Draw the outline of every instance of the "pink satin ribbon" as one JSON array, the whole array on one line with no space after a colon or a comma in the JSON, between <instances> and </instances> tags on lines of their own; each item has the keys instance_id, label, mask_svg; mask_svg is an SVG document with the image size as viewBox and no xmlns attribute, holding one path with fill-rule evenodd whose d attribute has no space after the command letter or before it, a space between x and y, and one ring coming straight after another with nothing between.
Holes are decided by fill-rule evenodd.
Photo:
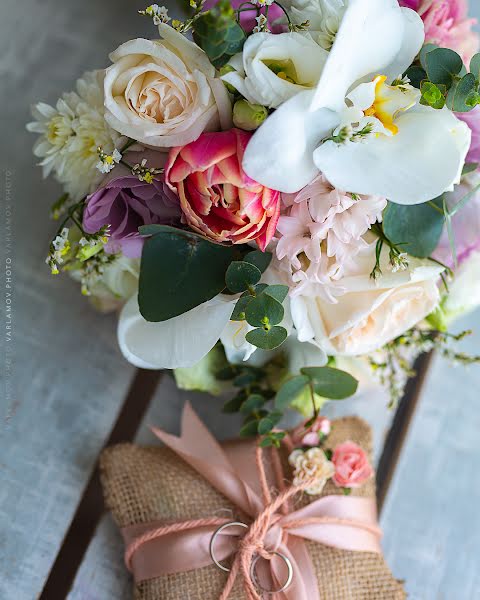
<instances>
[{"instance_id":1,"label":"pink satin ribbon","mask_svg":"<svg viewBox=\"0 0 480 600\"><path fill-rule=\"evenodd\" d=\"M321 498L295 511L287 511L287 501L266 520L268 526L262 544L268 552L279 551L290 560L294 571L293 583L285 590L272 596L278 600L320 600L315 572L305 542L309 540L344 550L380 553L381 533L377 525L375 502L370 498L330 495ZM259 475L255 466L255 455L244 447L219 445L187 402L183 413L181 437L177 437L157 429L152 429L158 437L210 483L217 490L252 521L265 512L266 503L259 493ZM189 571L213 564L209 549L210 540L220 524L234 519L223 519L217 515L207 519L185 523L189 527L181 531L182 524L172 524L172 531L165 534L165 522L152 522L124 527L122 532L126 545L127 562L137 582L168 574ZM239 532L228 529L218 537L215 547L216 558L220 561L235 553ZM284 566L279 560L261 561L269 565L269 578L274 587L280 587L284 578ZM163 528L161 536L157 537L154 532L159 527Z\"/></svg>"}]
</instances>

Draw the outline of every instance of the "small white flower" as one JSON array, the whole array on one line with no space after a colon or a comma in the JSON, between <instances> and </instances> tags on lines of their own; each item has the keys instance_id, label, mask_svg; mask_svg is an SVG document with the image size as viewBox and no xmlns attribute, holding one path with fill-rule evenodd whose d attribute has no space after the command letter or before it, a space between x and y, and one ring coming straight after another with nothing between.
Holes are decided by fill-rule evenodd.
<instances>
[{"instance_id":1,"label":"small white flower","mask_svg":"<svg viewBox=\"0 0 480 600\"><path fill-rule=\"evenodd\" d=\"M164 6L160 6L157 4L152 4L142 11L137 11L142 15L152 17L154 25L158 25L162 23L166 24L171 20L168 14L168 9Z\"/></svg>"},{"instance_id":2,"label":"small white flower","mask_svg":"<svg viewBox=\"0 0 480 600\"><path fill-rule=\"evenodd\" d=\"M119 163L122 157L121 153L116 149L110 154L103 152L102 148L98 147L98 153L100 160L96 165L97 170L105 174L111 172L115 166Z\"/></svg>"},{"instance_id":3,"label":"small white flower","mask_svg":"<svg viewBox=\"0 0 480 600\"><path fill-rule=\"evenodd\" d=\"M274 0L252 0L251 3L252 4L259 7L271 6L274 2Z\"/></svg>"},{"instance_id":4,"label":"small white flower","mask_svg":"<svg viewBox=\"0 0 480 600\"><path fill-rule=\"evenodd\" d=\"M260 15L256 17L255 16L256 23L257 21L257 26L254 27L253 32L255 33L264 32L268 33L270 31L268 27L268 21L267 17L263 14Z\"/></svg>"}]
</instances>

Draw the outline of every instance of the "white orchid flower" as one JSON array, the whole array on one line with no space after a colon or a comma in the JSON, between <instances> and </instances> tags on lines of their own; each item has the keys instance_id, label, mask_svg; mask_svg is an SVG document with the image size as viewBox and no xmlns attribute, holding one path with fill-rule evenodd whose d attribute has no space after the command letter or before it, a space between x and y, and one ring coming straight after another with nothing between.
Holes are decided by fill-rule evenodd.
<instances>
[{"instance_id":1,"label":"white orchid flower","mask_svg":"<svg viewBox=\"0 0 480 600\"><path fill-rule=\"evenodd\" d=\"M228 323L237 299L226 296L219 295L181 315L162 322L147 322L140 313L136 294L124 306L120 315L117 332L119 346L126 359L132 364L140 368L151 369L171 369L194 366L214 347Z\"/></svg>"},{"instance_id":2,"label":"white orchid flower","mask_svg":"<svg viewBox=\"0 0 480 600\"><path fill-rule=\"evenodd\" d=\"M265 122L255 134L246 150L243 166L249 176L272 189L293 193L307 185L321 171L335 187L352 193L383 196L394 202L402 204L416 204L435 198L458 183L470 143L470 130L447 109L437 110L418 104L418 95L409 84L388 85L409 67L424 42L423 23L416 12L399 6L397 0L350 0L316 89L301 92L280 106Z\"/></svg>"}]
</instances>

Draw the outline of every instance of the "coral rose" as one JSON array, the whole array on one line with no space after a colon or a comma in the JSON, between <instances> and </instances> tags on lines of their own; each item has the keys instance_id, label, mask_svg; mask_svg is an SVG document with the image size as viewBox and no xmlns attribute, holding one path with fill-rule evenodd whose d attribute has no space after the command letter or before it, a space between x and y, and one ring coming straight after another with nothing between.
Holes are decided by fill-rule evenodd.
<instances>
[{"instance_id":1,"label":"coral rose","mask_svg":"<svg viewBox=\"0 0 480 600\"><path fill-rule=\"evenodd\" d=\"M335 467L335 473L333 476L333 481L338 487L349 488L358 488L368 480L373 474L373 470L363 449L353 442L348 441L337 446L334 450L333 455L331 460Z\"/></svg>"},{"instance_id":2,"label":"coral rose","mask_svg":"<svg viewBox=\"0 0 480 600\"><path fill-rule=\"evenodd\" d=\"M183 147L173 148L170 153L165 173L167 183L178 193L182 210L186 221L192 229L217 242L228 242L239 244L255 241L263 252L275 233L280 211L280 193L264 186L247 176L241 166L245 149L251 137L249 133L236 129L223 132L202 134L197 140Z\"/></svg>"}]
</instances>

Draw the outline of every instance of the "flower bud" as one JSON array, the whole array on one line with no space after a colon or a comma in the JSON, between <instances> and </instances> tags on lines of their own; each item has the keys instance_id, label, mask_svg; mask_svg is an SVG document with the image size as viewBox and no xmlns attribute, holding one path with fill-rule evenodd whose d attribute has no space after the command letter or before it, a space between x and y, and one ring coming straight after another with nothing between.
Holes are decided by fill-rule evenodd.
<instances>
[{"instance_id":1,"label":"flower bud","mask_svg":"<svg viewBox=\"0 0 480 600\"><path fill-rule=\"evenodd\" d=\"M264 122L268 115L268 111L264 106L256 104L252 104L245 100L240 100L235 103L233 110L233 121L236 127L240 128L247 131L251 131L256 129Z\"/></svg>"}]
</instances>

